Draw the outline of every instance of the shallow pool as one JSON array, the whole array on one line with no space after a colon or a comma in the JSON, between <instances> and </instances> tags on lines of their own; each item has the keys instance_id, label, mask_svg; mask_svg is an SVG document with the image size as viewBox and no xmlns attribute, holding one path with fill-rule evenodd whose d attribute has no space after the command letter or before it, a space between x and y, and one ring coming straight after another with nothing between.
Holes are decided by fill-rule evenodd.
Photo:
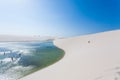
<instances>
[{"instance_id":1,"label":"shallow pool","mask_svg":"<svg viewBox=\"0 0 120 80\"><path fill-rule=\"evenodd\" d=\"M60 60L64 55L64 51L54 46L52 41L48 41L46 42L12 42L0 43L0 80L16 80L23 77L36 71L46 67Z\"/></svg>"}]
</instances>

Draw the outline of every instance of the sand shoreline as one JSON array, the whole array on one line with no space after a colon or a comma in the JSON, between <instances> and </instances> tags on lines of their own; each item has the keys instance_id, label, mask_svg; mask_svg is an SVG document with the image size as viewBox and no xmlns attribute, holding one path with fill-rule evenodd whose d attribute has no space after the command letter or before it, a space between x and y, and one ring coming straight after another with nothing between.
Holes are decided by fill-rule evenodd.
<instances>
[{"instance_id":1,"label":"sand shoreline","mask_svg":"<svg viewBox=\"0 0 120 80\"><path fill-rule=\"evenodd\" d=\"M114 80L114 79L119 77L117 73L119 71L120 67L120 46L120 30L115 30L117 31L112 31L100 33L95 34L91 35L77 37L64 39L58 39L54 41L54 44L61 49L62 49L65 51L65 55L63 59L62 59L58 62L42 70L36 72L25 77L19 80L22 80L60 80ZM89 41L91 42L88 42Z\"/></svg>"},{"instance_id":2,"label":"sand shoreline","mask_svg":"<svg viewBox=\"0 0 120 80\"><path fill-rule=\"evenodd\" d=\"M23 36L17 35L19 36L15 35L0 35L0 42L31 42L38 41L36 42L41 41L45 41L52 40L56 39L56 37L48 36L43 37L35 36Z\"/></svg>"}]
</instances>

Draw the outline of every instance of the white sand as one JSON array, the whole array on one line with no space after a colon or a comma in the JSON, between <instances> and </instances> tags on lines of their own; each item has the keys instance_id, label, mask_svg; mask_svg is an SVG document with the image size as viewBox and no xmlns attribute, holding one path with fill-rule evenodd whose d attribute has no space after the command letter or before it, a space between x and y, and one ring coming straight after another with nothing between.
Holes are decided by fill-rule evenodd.
<instances>
[{"instance_id":1,"label":"white sand","mask_svg":"<svg viewBox=\"0 0 120 80\"><path fill-rule=\"evenodd\" d=\"M46 68L29 75L21 79L22 80L120 80L120 79L116 79L119 77L119 74L117 74L120 70L120 30L116 30L118 31L113 31L101 33L90 35L78 37L71 38L65 39L59 39L54 41L54 44L65 51L66 54L65 55L63 59L56 63ZM90 43L87 42L90 41Z\"/></svg>"},{"instance_id":2,"label":"white sand","mask_svg":"<svg viewBox=\"0 0 120 80\"><path fill-rule=\"evenodd\" d=\"M26 41L24 42L33 41L39 41L52 40L56 38L57 37L44 36L46 37L33 36L27 36L13 35L0 35L0 42L21 42Z\"/></svg>"}]
</instances>

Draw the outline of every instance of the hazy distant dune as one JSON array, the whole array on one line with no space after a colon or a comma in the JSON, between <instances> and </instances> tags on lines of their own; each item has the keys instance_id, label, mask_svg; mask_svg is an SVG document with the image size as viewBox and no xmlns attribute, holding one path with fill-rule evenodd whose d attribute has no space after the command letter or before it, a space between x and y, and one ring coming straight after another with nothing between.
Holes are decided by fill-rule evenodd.
<instances>
[{"instance_id":1,"label":"hazy distant dune","mask_svg":"<svg viewBox=\"0 0 120 80\"><path fill-rule=\"evenodd\" d=\"M15 35L0 35L0 42L12 42L25 41L38 41L51 40L55 39L57 37L44 36L46 37L34 36L21 36L17 35L19 36Z\"/></svg>"}]
</instances>

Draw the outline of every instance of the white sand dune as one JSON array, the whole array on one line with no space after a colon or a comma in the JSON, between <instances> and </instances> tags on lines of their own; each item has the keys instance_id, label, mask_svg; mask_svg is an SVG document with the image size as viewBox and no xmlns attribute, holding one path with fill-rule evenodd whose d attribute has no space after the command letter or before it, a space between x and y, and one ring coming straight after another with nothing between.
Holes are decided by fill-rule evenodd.
<instances>
[{"instance_id":1,"label":"white sand dune","mask_svg":"<svg viewBox=\"0 0 120 80\"><path fill-rule=\"evenodd\" d=\"M91 35L84 36L71 38L63 39L59 39L54 41L54 44L65 51L65 55L63 59L62 59L58 62L44 69L29 75L19 80L120 80L120 59L120 30L116 30L116 31L105 32Z\"/></svg>"},{"instance_id":2,"label":"white sand dune","mask_svg":"<svg viewBox=\"0 0 120 80\"><path fill-rule=\"evenodd\" d=\"M33 36L27 36L13 35L0 35L0 42L24 42L25 41L26 42L31 41L29 42L34 41L39 41L52 40L56 38L57 37L44 36L46 37Z\"/></svg>"}]
</instances>

